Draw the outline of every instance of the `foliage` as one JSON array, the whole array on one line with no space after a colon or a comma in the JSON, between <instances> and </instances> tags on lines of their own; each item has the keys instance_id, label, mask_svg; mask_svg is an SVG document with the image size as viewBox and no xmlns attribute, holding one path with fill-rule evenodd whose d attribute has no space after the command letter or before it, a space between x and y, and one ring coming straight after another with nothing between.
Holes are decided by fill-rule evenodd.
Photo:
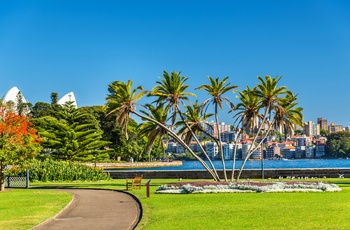
<instances>
[{"instance_id":1,"label":"foliage","mask_svg":"<svg viewBox=\"0 0 350 230\"><path fill-rule=\"evenodd\" d=\"M328 135L328 131L324 129L320 129L320 135L324 137L327 137Z\"/></svg>"},{"instance_id":2,"label":"foliage","mask_svg":"<svg viewBox=\"0 0 350 230\"><path fill-rule=\"evenodd\" d=\"M87 161L101 161L109 159L108 152L112 151L107 147L110 143L102 140L102 132L96 119L91 115L82 110L76 109L71 106L67 106L62 108L57 114L56 117L48 116L32 119L38 128L39 133L43 138L43 150L47 157L51 157L54 159L70 160Z\"/></svg>"},{"instance_id":3,"label":"foliage","mask_svg":"<svg viewBox=\"0 0 350 230\"><path fill-rule=\"evenodd\" d=\"M33 160L24 165L20 167L14 167L8 171L8 175L14 175L23 174L27 168L29 171L29 177L30 181L40 181L44 182L51 181L77 181L75 180L84 181L96 181L110 179L109 175L105 173L102 168L97 168L88 166L77 162L47 160L43 161Z\"/></svg>"},{"instance_id":4,"label":"foliage","mask_svg":"<svg viewBox=\"0 0 350 230\"><path fill-rule=\"evenodd\" d=\"M195 94L185 91L190 87L186 83L188 78L173 70L170 74L163 70L163 75L150 92L145 91L142 86L132 87L132 81L128 80L127 82L115 81L110 84L108 89L110 93L107 97L107 105L108 114L116 116L116 124L121 126L128 141L128 124L130 115L135 114L145 122L139 125L149 132L150 137L147 147L147 151L152 146L156 136L163 140L163 136L169 136L176 141L197 160L198 160L211 175L216 182L221 180L207 152L202 146L197 136L200 136L199 132L204 132L201 119L206 119L212 115L205 113L210 102L214 104L216 127L219 128L218 108L223 109L222 103L227 101L230 111L234 113L236 137L247 130L252 137L252 144L241 166L237 179L238 181L246 162L257 149L261 147L263 142L269 134L281 130L286 135L292 133L296 125L302 125L302 108L298 107L297 96L288 90L286 86L279 86L280 77L273 78L269 76L262 77L258 76L259 83L254 87L241 91L237 97L240 101L236 108L228 97L222 97L227 92L232 91L238 86L231 86L227 77L222 80L209 77L210 84L201 85L197 89L206 90L211 97L199 105L196 101L195 105L189 101L189 96L195 96ZM143 106L148 111L138 111L135 104L148 92L148 96L157 97L151 105ZM208 163L194 153L188 144L193 140L197 142ZM216 137L208 135L217 143L220 149L220 154L224 170L224 179L227 180L220 134ZM174 133L176 127L183 133ZM188 109L182 113L182 106ZM230 180L234 181L234 172ZM167 112L171 119L166 119Z\"/></svg>"},{"instance_id":5,"label":"foliage","mask_svg":"<svg viewBox=\"0 0 350 230\"><path fill-rule=\"evenodd\" d=\"M27 117L23 115L19 115L13 112L6 110L6 107L2 106L0 108L0 187L0 191L4 191L4 179L5 167L8 165L12 165L25 162L24 161L28 158L35 156L39 152L41 148L40 143L41 139L37 133L37 130L33 128L32 124L29 122Z\"/></svg>"},{"instance_id":6,"label":"foliage","mask_svg":"<svg viewBox=\"0 0 350 230\"><path fill-rule=\"evenodd\" d=\"M341 131L343 132L338 132L332 133L327 137L326 148L326 152L327 156L336 157L350 157L350 132L346 131Z\"/></svg>"}]
</instances>

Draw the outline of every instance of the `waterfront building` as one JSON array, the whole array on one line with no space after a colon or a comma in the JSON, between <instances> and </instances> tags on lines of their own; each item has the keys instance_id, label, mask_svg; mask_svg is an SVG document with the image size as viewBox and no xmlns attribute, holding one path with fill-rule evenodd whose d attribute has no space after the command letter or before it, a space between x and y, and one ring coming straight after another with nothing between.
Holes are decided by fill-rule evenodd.
<instances>
[{"instance_id":1,"label":"waterfront building","mask_svg":"<svg viewBox=\"0 0 350 230\"><path fill-rule=\"evenodd\" d=\"M177 154L184 153L185 153L185 149L182 145L177 143L176 146L176 152Z\"/></svg>"},{"instance_id":2,"label":"waterfront building","mask_svg":"<svg viewBox=\"0 0 350 230\"><path fill-rule=\"evenodd\" d=\"M223 145L223 150L224 158L225 160L229 160L233 159L234 148L234 144L229 143L229 144L227 143Z\"/></svg>"},{"instance_id":3,"label":"waterfront building","mask_svg":"<svg viewBox=\"0 0 350 230\"><path fill-rule=\"evenodd\" d=\"M245 143L243 143L242 146L242 159L245 159L252 144L250 143L251 144Z\"/></svg>"},{"instance_id":4,"label":"waterfront building","mask_svg":"<svg viewBox=\"0 0 350 230\"><path fill-rule=\"evenodd\" d=\"M312 138L309 137L305 135L300 136L296 137L295 138L295 142L296 146L306 146L311 145L312 141Z\"/></svg>"},{"instance_id":5,"label":"waterfront building","mask_svg":"<svg viewBox=\"0 0 350 230\"><path fill-rule=\"evenodd\" d=\"M328 133L330 134L335 132L339 132L344 130L344 127L341 125L337 125L333 122L332 121L331 125L328 126Z\"/></svg>"},{"instance_id":6,"label":"waterfront building","mask_svg":"<svg viewBox=\"0 0 350 230\"><path fill-rule=\"evenodd\" d=\"M325 156L326 144L322 143L317 143L315 147L315 156L316 158L320 158Z\"/></svg>"},{"instance_id":7,"label":"waterfront building","mask_svg":"<svg viewBox=\"0 0 350 230\"><path fill-rule=\"evenodd\" d=\"M282 153L283 157L288 159L295 158L295 147L293 146L287 146L283 148Z\"/></svg>"},{"instance_id":8,"label":"waterfront building","mask_svg":"<svg viewBox=\"0 0 350 230\"><path fill-rule=\"evenodd\" d=\"M317 124L321 125L320 126L320 129L327 130L328 130L328 122L327 120L322 118L322 117L318 118L317 119Z\"/></svg>"},{"instance_id":9,"label":"waterfront building","mask_svg":"<svg viewBox=\"0 0 350 230\"><path fill-rule=\"evenodd\" d=\"M276 156L280 157L281 155L281 151L279 147L275 143L271 145L269 145L266 149L266 159L272 159L276 157Z\"/></svg>"},{"instance_id":10,"label":"waterfront building","mask_svg":"<svg viewBox=\"0 0 350 230\"><path fill-rule=\"evenodd\" d=\"M295 149L295 158L305 158L306 154L306 146L296 146Z\"/></svg>"},{"instance_id":11,"label":"waterfront building","mask_svg":"<svg viewBox=\"0 0 350 230\"><path fill-rule=\"evenodd\" d=\"M306 158L314 158L315 156L315 150L314 146L306 146L305 155Z\"/></svg>"},{"instance_id":12,"label":"waterfront building","mask_svg":"<svg viewBox=\"0 0 350 230\"><path fill-rule=\"evenodd\" d=\"M170 141L169 140L167 147L166 152L176 153L176 147L177 143Z\"/></svg>"},{"instance_id":13,"label":"waterfront building","mask_svg":"<svg viewBox=\"0 0 350 230\"><path fill-rule=\"evenodd\" d=\"M218 157L219 149L218 150L218 145L214 142L206 142L205 147L205 148L207 152L207 153L211 159L214 159Z\"/></svg>"},{"instance_id":14,"label":"waterfront building","mask_svg":"<svg viewBox=\"0 0 350 230\"><path fill-rule=\"evenodd\" d=\"M263 152L261 147L259 147L259 148L255 150L252 154L250 158L253 159L260 159L264 156L262 154Z\"/></svg>"},{"instance_id":15,"label":"waterfront building","mask_svg":"<svg viewBox=\"0 0 350 230\"><path fill-rule=\"evenodd\" d=\"M320 134L320 125L318 124L313 123L312 121L309 121L304 123L304 132L306 136L319 136Z\"/></svg>"}]
</instances>

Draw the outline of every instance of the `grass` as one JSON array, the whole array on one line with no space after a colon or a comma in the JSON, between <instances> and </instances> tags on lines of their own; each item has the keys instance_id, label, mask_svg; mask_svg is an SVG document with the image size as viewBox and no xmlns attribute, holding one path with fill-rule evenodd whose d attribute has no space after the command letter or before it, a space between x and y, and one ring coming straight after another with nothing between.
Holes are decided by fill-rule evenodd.
<instances>
[{"instance_id":1,"label":"grass","mask_svg":"<svg viewBox=\"0 0 350 230\"><path fill-rule=\"evenodd\" d=\"M323 180L333 183L337 183L344 191L333 193L250 193L218 194L155 194L155 190L162 184L178 182L176 180L166 179L153 179L151 183L151 196L147 199L145 189L128 191L138 197L143 205L144 215L138 229L152 230L157 229L299 229L350 229L350 223L348 219L350 213L350 179L329 179ZM31 183L32 188L90 188L125 189L125 180L119 179L118 180L97 182L51 183ZM22 196L22 192L32 199L42 199L36 192L54 192L34 189L28 190L16 190L0 194L0 225L2 229L3 196L7 193ZM44 201L39 209L48 209L50 205L46 205ZM61 202L61 207L70 202L66 200ZM17 211L13 210L12 214L16 220ZM24 204L19 210L27 210ZM24 227L18 229L28 229Z\"/></svg>"},{"instance_id":2,"label":"grass","mask_svg":"<svg viewBox=\"0 0 350 230\"><path fill-rule=\"evenodd\" d=\"M7 189L6 191L0 193L0 229L5 229L9 230L16 229L28 229L39 224L43 221L55 215L61 210L73 199L71 194L59 191L38 190L18 189Z\"/></svg>"}]
</instances>

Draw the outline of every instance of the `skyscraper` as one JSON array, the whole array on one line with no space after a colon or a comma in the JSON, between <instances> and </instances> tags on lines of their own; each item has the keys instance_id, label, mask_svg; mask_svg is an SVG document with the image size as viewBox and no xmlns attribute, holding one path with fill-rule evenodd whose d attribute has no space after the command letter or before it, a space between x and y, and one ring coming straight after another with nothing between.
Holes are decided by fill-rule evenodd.
<instances>
[{"instance_id":1,"label":"skyscraper","mask_svg":"<svg viewBox=\"0 0 350 230\"><path fill-rule=\"evenodd\" d=\"M328 128L328 121L324 119L321 117L319 118L317 118L317 124L321 125L320 126L320 129L327 130Z\"/></svg>"}]
</instances>

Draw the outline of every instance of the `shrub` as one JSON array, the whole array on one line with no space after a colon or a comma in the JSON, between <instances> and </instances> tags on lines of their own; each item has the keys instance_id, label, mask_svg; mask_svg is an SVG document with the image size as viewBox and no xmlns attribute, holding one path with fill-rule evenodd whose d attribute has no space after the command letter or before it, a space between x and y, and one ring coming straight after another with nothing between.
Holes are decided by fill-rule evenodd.
<instances>
[{"instance_id":1,"label":"shrub","mask_svg":"<svg viewBox=\"0 0 350 230\"><path fill-rule=\"evenodd\" d=\"M43 161L33 160L28 163L20 167L13 167L7 171L9 175L13 175L24 174L26 169L30 170L29 177L30 181L40 181L44 182L51 181L73 181L77 180L84 181L91 181L106 180L110 179L109 174L104 173L103 169L96 167L91 167L77 162L61 161L47 160Z\"/></svg>"}]
</instances>

